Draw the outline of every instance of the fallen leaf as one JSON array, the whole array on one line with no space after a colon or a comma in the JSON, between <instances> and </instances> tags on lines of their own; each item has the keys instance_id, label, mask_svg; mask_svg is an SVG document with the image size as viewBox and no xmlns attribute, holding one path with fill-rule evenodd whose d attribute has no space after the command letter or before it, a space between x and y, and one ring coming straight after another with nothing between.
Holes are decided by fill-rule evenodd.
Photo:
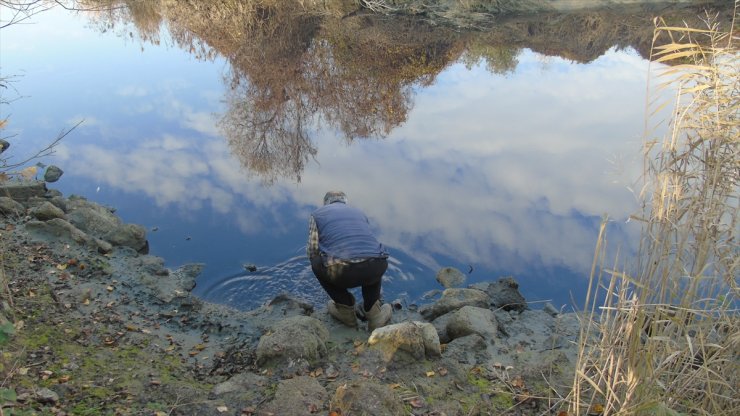
<instances>
[{"instance_id":1,"label":"fallen leaf","mask_svg":"<svg viewBox=\"0 0 740 416\"><path fill-rule=\"evenodd\" d=\"M433 371L428 371L425 373L427 377L433 377L435 376L435 372Z\"/></svg>"},{"instance_id":2,"label":"fallen leaf","mask_svg":"<svg viewBox=\"0 0 740 416\"><path fill-rule=\"evenodd\" d=\"M66 264L57 264L56 267L58 270L64 270L66 269L68 265Z\"/></svg>"},{"instance_id":3,"label":"fallen leaf","mask_svg":"<svg viewBox=\"0 0 740 416\"><path fill-rule=\"evenodd\" d=\"M424 403L422 399L417 397L409 401L409 404L414 408L420 408L424 406Z\"/></svg>"},{"instance_id":4,"label":"fallen leaf","mask_svg":"<svg viewBox=\"0 0 740 416\"><path fill-rule=\"evenodd\" d=\"M37 172L39 167L33 166L23 169L20 173L20 174L24 179L29 180L36 177Z\"/></svg>"},{"instance_id":5,"label":"fallen leaf","mask_svg":"<svg viewBox=\"0 0 740 416\"><path fill-rule=\"evenodd\" d=\"M442 367L442 368L437 369L440 376L446 376L448 374L448 370L447 369Z\"/></svg>"},{"instance_id":6,"label":"fallen leaf","mask_svg":"<svg viewBox=\"0 0 740 416\"><path fill-rule=\"evenodd\" d=\"M592 405L587 414L590 416L594 416L603 414L604 410L604 408L602 404L597 403Z\"/></svg>"},{"instance_id":7,"label":"fallen leaf","mask_svg":"<svg viewBox=\"0 0 740 416\"><path fill-rule=\"evenodd\" d=\"M138 330L138 329L135 325L131 324L127 324L126 327L126 328L128 331L137 332Z\"/></svg>"},{"instance_id":8,"label":"fallen leaf","mask_svg":"<svg viewBox=\"0 0 740 416\"><path fill-rule=\"evenodd\" d=\"M58 378L58 382L61 384L68 382L70 380L70 376L68 375L63 375Z\"/></svg>"},{"instance_id":9,"label":"fallen leaf","mask_svg":"<svg viewBox=\"0 0 740 416\"><path fill-rule=\"evenodd\" d=\"M228 407L226 406L219 406L215 409L220 413L224 413L228 411Z\"/></svg>"}]
</instances>

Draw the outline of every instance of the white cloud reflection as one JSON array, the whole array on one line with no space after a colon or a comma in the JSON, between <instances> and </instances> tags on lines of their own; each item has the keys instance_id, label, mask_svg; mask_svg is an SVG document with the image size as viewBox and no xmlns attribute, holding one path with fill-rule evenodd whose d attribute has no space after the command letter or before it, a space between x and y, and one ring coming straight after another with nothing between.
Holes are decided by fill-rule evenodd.
<instances>
[{"instance_id":1,"label":"white cloud reflection","mask_svg":"<svg viewBox=\"0 0 740 416\"><path fill-rule=\"evenodd\" d=\"M310 164L302 176L302 184L279 183L267 188L244 173L218 134L213 114L194 110L171 97L148 110L167 120L176 120L183 133L162 132L117 146L97 143L61 147L60 155L69 170L123 191L145 193L160 207L175 206L184 211L210 207L249 234L263 231L265 217L279 219L278 205L291 202L305 211L318 204L327 189L345 189L351 202L367 211L385 244L405 251L423 263L434 267L434 258L440 254L471 263L482 263L518 272L534 261L546 266L566 266L583 273L590 266L596 235L593 218L606 214L623 221L636 207L626 187L639 175L638 157L644 102L646 63L634 54L612 51L590 65L576 65L553 58L544 72L535 54L523 53L518 71L506 78L489 74L481 66L469 71L457 64L439 76L435 85L417 93L408 121L383 141L356 141L351 147L327 133L317 139L319 164ZM282 225L289 228L295 219L283 219ZM103 128L101 119L88 128ZM133 99L142 97L138 93L125 94ZM131 92L142 90L130 85Z\"/></svg>"}]
</instances>

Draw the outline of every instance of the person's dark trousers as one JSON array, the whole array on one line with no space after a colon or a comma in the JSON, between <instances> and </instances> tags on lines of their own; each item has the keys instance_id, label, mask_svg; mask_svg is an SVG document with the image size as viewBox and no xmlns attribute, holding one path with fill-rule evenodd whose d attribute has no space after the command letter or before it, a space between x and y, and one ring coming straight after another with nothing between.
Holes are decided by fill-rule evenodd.
<instances>
[{"instance_id":1,"label":"person's dark trousers","mask_svg":"<svg viewBox=\"0 0 740 416\"><path fill-rule=\"evenodd\" d=\"M363 305L367 312L380 297L382 278L388 266L387 258L375 258L355 263L340 263L325 267L321 256L313 256L311 260L311 267L320 284L335 303L352 306L354 305L354 297L347 289L362 286Z\"/></svg>"}]
</instances>

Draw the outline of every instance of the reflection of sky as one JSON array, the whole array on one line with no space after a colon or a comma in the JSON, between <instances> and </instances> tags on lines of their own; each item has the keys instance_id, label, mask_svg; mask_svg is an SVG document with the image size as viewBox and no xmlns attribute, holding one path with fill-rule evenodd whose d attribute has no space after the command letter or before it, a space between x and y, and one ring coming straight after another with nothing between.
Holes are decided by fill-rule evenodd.
<instances>
[{"instance_id":1,"label":"reflection of sky","mask_svg":"<svg viewBox=\"0 0 740 416\"><path fill-rule=\"evenodd\" d=\"M175 47L146 45L86 28L84 17L71 17L58 10L35 17L36 24L10 27L0 35L2 75L23 74L14 87L26 98L13 103L10 132L19 134L12 142L16 152L28 153L82 117L87 121L63 141L54 158L43 162L57 164L67 172L56 188L117 207L124 220L158 228L149 234L153 254L163 256L172 267L192 260L208 263L200 288L239 272L241 263L254 263L267 268L302 255L308 215L328 189L344 189L352 203L364 209L395 257L385 290L392 297L407 291L412 298L436 286L434 275L438 266L454 265L467 272L472 265L471 282L515 274L529 299L553 299L557 304L571 303L567 293L583 294L601 216L606 213L621 223L637 208L627 188L638 175L647 63L633 53L611 51L591 64L581 65L524 51L516 72L505 77L489 74L482 65L469 70L455 64L439 75L433 86L417 90L408 120L383 141L356 141L350 147L327 131L317 134L318 163L309 163L299 184L284 180L268 188L241 170L215 125L222 110L224 62L200 62ZM635 231L615 226L613 240L625 239ZM293 279L289 285L315 284L311 280ZM294 274L304 266L284 268Z\"/></svg>"}]
</instances>

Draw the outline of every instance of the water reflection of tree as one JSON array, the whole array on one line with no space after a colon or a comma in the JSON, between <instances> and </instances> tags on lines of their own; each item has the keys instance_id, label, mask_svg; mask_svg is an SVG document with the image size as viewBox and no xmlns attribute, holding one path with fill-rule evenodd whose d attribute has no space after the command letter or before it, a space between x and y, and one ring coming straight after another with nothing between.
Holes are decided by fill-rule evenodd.
<instances>
[{"instance_id":1,"label":"water reflection of tree","mask_svg":"<svg viewBox=\"0 0 740 416\"><path fill-rule=\"evenodd\" d=\"M284 176L299 180L306 162L317 154L312 138L321 124L337 132L349 142L356 139L383 138L405 121L411 104L414 84L431 81L450 60L448 53L452 42L435 42L399 44L398 39L389 39L380 32L370 31L349 32L310 16L272 10L271 21L277 26L264 25L248 34L248 41L231 58L230 89L227 96L228 110L220 122L231 148L245 166L268 181Z\"/></svg>"},{"instance_id":2,"label":"water reflection of tree","mask_svg":"<svg viewBox=\"0 0 740 416\"><path fill-rule=\"evenodd\" d=\"M300 178L306 163L318 153L313 137L321 126L337 132L349 142L358 139L383 138L404 122L411 107L414 86L430 85L445 66L460 59L469 67L483 61L492 73L507 74L516 68L520 51L525 48L582 62L589 62L613 47L632 47L642 52L652 39L653 25L651 16L606 11L562 14L555 13L500 16L485 30L454 30L438 19L433 24L413 16L385 16L362 12L353 0L335 0L328 2L298 2L271 0L164 1L160 0L79 0L85 3L113 6L110 11L99 15L102 29L113 29L116 22L133 23L140 38L153 43L159 43L159 29L165 22L174 42L200 59L226 58L230 65L226 98L229 107L220 124L231 148L244 166L269 182L281 177ZM677 14L676 19L696 18L694 12Z\"/></svg>"}]
</instances>

